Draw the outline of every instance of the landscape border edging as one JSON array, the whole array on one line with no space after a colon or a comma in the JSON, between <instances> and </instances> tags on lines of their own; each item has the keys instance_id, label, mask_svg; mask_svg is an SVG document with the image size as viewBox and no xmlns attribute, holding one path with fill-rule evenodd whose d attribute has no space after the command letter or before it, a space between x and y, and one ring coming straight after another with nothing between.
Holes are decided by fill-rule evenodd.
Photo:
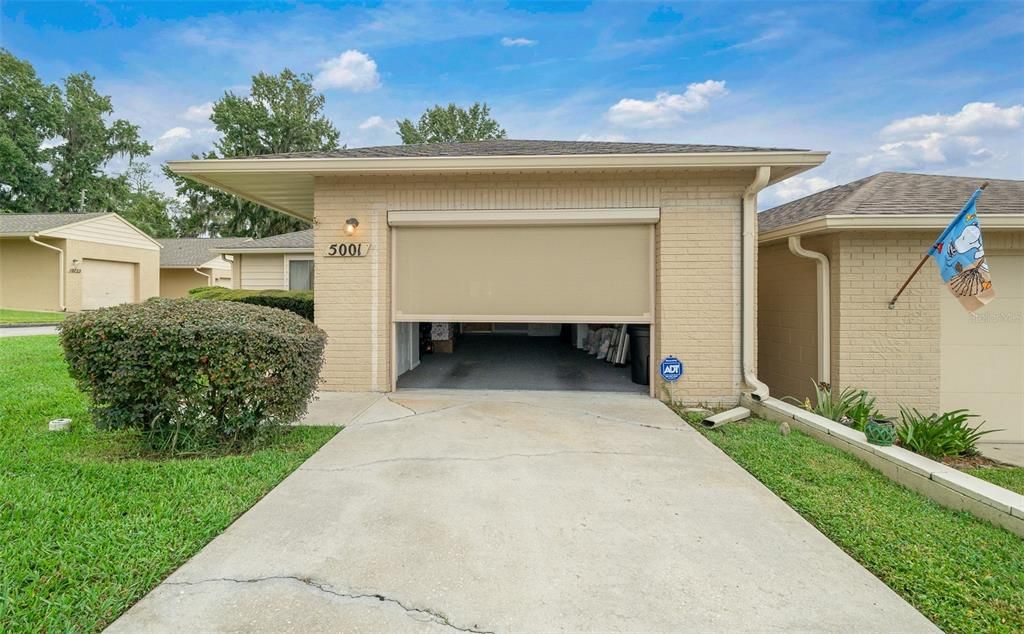
<instances>
[{"instance_id":1,"label":"landscape border edging","mask_svg":"<svg viewBox=\"0 0 1024 634\"><path fill-rule=\"evenodd\" d=\"M869 444L863 433L799 407L771 397L759 402L744 395L742 403L759 417L778 422L796 423L798 429L828 444L858 457L900 485L922 494L943 506L956 510L964 510L1024 537L1024 496L899 447L881 447Z\"/></svg>"}]
</instances>

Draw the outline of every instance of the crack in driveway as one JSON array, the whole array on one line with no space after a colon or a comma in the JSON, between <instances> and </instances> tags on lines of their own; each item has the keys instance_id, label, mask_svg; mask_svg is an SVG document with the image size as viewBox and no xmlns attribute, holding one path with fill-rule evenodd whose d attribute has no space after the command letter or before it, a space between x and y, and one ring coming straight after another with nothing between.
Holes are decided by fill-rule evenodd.
<instances>
[{"instance_id":1,"label":"crack in driveway","mask_svg":"<svg viewBox=\"0 0 1024 634\"><path fill-rule=\"evenodd\" d=\"M554 452L534 453L509 453L486 457L457 456L409 457L399 457L376 460L343 467L331 468L300 467L300 471L309 471L330 472L347 471L382 464L401 462L488 462L514 458L540 458L567 455L601 455L679 459L677 455L630 452L589 450L563 450Z\"/></svg>"},{"instance_id":2,"label":"crack in driveway","mask_svg":"<svg viewBox=\"0 0 1024 634\"><path fill-rule=\"evenodd\" d=\"M358 593L342 592L334 589L326 583L318 582L309 578L292 575L273 575L253 578L236 578L226 577L207 579L196 581L181 581L175 582L165 581L163 585L170 586L193 586L211 583L226 582L242 584L252 584L270 581L290 581L300 583L319 592L337 597L356 601L375 600L379 602L394 604L403 610L415 620L423 622L413 616L418 614L425 616L428 620L455 630L477 634L495 634L492 630L477 629L480 626L466 627L454 624L441 612L427 608L421 608L408 605L400 600L378 593Z\"/></svg>"}]
</instances>

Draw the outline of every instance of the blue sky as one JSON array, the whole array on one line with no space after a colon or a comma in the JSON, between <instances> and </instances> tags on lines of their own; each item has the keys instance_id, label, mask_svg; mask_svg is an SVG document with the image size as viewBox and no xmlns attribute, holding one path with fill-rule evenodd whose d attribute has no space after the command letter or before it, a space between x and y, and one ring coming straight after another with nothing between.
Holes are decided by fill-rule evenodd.
<instances>
[{"instance_id":1,"label":"blue sky","mask_svg":"<svg viewBox=\"0 0 1024 634\"><path fill-rule=\"evenodd\" d=\"M397 143L394 119L414 117L434 103L486 101L512 138L594 139L758 145L829 150L833 154L823 167L767 191L762 207L885 169L1024 179L1024 2L815 3L397 2L314 3L242 2L32 2L5 0L0 6L0 43L33 63L45 81L56 82L69 73L86 70L96 76L99 89L113 97L116 114L141 125L144 136L156 147L153 164L207 149L216 135L205 117L211 103L228 90L244 92L252 73L288 68L313 74L327 98L327 112L349 146Z\"/></svg>"}]
</instances>

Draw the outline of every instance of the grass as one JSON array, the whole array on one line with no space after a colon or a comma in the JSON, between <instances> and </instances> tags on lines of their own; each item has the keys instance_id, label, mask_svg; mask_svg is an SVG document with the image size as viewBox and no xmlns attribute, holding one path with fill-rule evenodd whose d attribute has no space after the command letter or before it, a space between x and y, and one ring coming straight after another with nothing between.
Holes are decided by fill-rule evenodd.
<instances>
[{"instance_id":1,"label":"grass","mask_svg":"<svg viewBox=\"0 0 1024 634\"><path fill-rule=\"evenodd\" d=\"M997 485L1024 495L1024 468L1016 467L979 467L977 468L964 469L964 471L974 476L985 480Z\"/></svg>"},{"instance_id":2,"label":"grass","mask_svg":"<svg viewBox=\"0 0 1024 634\"><path fill-rule=\"evenodd\" d=\"M790 505L806 519L946 632L1024 632L1024 541L1012 533L982 521L965 512L952 511L898 485L860 460L797 431L782 437L775 423L756 421L705 431L705 436Z\"/></svg>"},{"instance_id":3,"label":"grass","mask_svg":"<svg viewBox=\"0 0 1024 634\"><path fill-rule=\"evenodd\" d=\"M27 311L0 308L0 325L25 324L47 324L63 322L67 313L55 312Z\"/></svg>"},{"instance_id":4,"label":"grass","mask_svg":"<svg viewBox=\"0 0 1024 634\"><path fill-rule=\"evenodd\" d=\"M253 454L186 460L138 460L137 445L127 432L98 432L90 425L86 398L77 390L68 375L55 335L0 339L0 631L95 631L102 629L224 529L336 433L338 428L293 428ZM59 417L72 417L75 426L71 433L47 432L46 421Z\"/></svg>"}]
</instances>

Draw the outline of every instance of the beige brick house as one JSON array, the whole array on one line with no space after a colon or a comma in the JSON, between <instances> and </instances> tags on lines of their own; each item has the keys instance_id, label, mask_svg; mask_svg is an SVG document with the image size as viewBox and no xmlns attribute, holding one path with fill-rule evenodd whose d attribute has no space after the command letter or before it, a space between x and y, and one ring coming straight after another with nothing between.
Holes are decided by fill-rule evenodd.
<instances>
[{"instance_id":1,"label":"beige brick house","mask_svg":"<svg viewBox=\"0 0 1024 634\"><path fill-rule=\"evenodd\" d=\"M223 255L215 253L213 249L228 246L243 240L238 238L173 238L158 240L162 247L160 255L160 297L175 298L186 297L190 289L206 286L215 286L232 287L232 262Z\"/></svg>"},{"instance_id":2,"label":"beige brick house","mask_svg":"<svg viewBox=\"0 0 1024 634\"><path fill-rule=\"evenodd\" d=\"M313 230L309 229L253 240L235 241L231 244L222 246L214 251L232 260L232 287L238 289L261 290L312 290L314 286Z\"/></svg>"},{"instance_id":3,"label":"beige brick house","mask_svg":"<svg viewBox=\"0 0 1024 634\"><path fill-rule=\"evenodd\" d=\"M973 316L966 312L943 285L935 265L929 261L891 310L889 300L983 179L882 172L766 211L759 215L758 344L759 374L775 396L808 396L812 379L870 390L886 413L897 414L899 403L932 413L966 407L1004 431L986 437L986 441L1024 442L1024 181L992 180L977 205L997 299Z\"/></svg>"},{"instance_id":4,"label":"beige brick house","mask_svg":"<svg viewBox=\"0 0 1024 634\"><path fill-rule=\"evenodd\" d=\"M143 232L113 213L45 213L41 214L0 214L0 307L14 309L74 312L117 304L141 301L159 294L160 245Z\"/></svg>"},{"instance_id":5,"label":"beige brick house","mask_svg":"<svg viewBox=\"0 0 1024 634\"><path fill-rule=\"evenodd\" d=\"M559 333L558 325L650 325L652 376L660 358L673 354L685 363L684 376L674 384L650 380L650 393L691 402L735 403L744 389L764 393L754 368L754 277L756 198L759 189L821 164L826 153L766 148L661 144L500 140L468 143L378 147L236 159L170 162L174 172L313 222L317 323L329 336L323 379L326 389L389 391L402 384L401 375L428 372L427 362L411 370L407 358L420 340L416 324L449 324L502 338L504 328L523 333L500 357L457 364L447 378L455 382L472 373L500 372L515 364L544 358L528 335ZM579 366L571 366L574 350L536 371L550 371L560 385L573 385L595 372L581 351ZM466 355L482 340L467 334Z\"/></svg>"}]
</instances>

